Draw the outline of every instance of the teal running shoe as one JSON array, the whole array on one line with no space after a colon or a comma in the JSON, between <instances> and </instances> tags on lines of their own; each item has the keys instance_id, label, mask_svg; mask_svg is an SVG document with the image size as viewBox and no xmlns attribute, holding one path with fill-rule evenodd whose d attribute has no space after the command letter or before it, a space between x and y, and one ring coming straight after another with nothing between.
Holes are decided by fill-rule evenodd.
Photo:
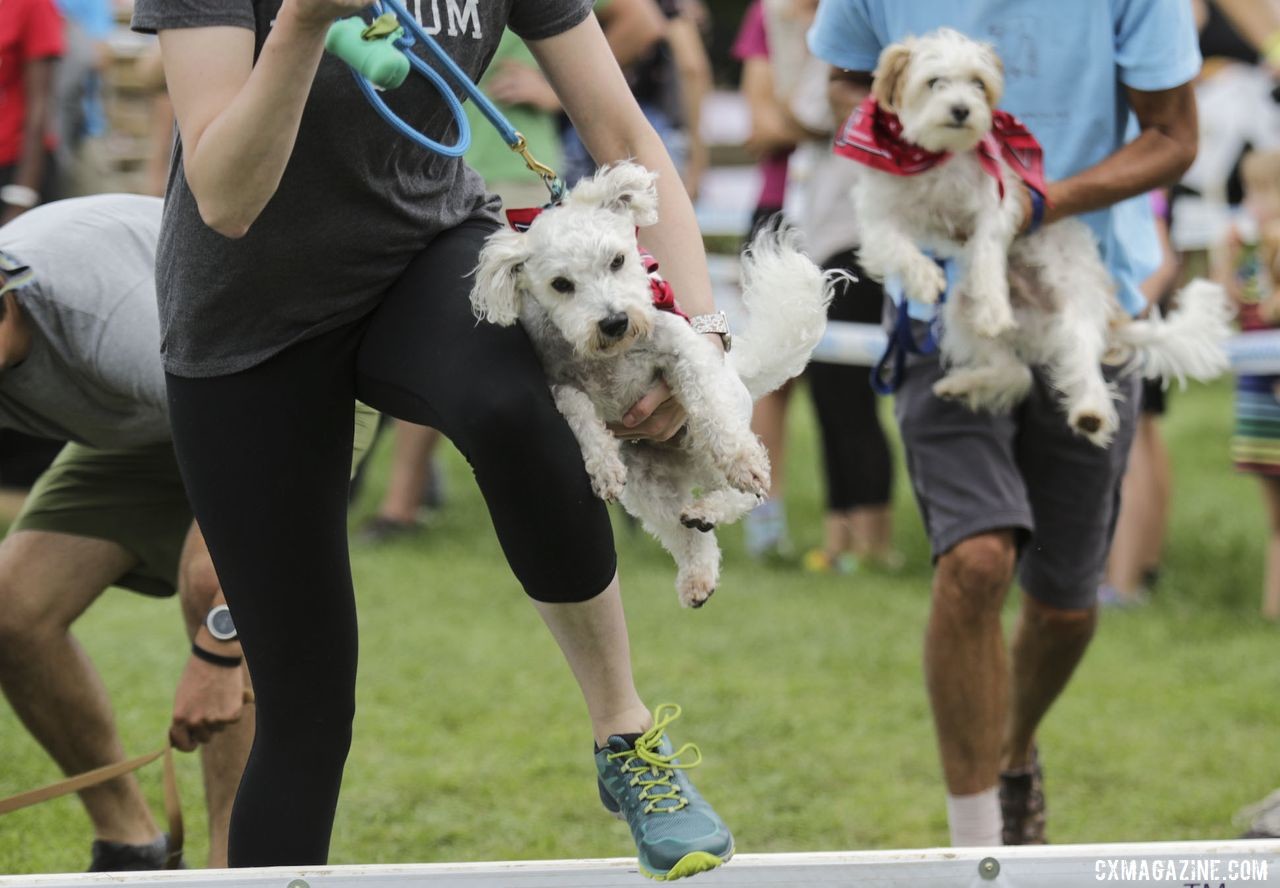
<instances>
[{"instance_id":1,"label":"teal running shoe","mask_svg":"<svg viewBox=\"0 0 1280 888\"><path fill-rule=\"evenodd\" d=\"M701 763L701 752L691 742L674 751L663 730L681 714L679 705L663 703L654 712L654 726L639 736L612 735L605 746L595 752L600 799L609 812L628 823L637 847L640 873L657 881L668 881L711 870L730 860L735 850L730 830L693 786L685 772ZM686 763L678 760L687 754L694 759Z\"/></svg>"}]
</instances>

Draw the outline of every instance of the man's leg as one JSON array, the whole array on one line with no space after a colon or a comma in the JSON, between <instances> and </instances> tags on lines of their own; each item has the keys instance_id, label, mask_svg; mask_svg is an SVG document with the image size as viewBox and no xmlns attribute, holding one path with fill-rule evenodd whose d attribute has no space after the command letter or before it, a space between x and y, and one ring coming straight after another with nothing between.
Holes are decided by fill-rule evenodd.
<instances>
[{"instance_id":1,"label":"man's leg","mask_svg":"<svg viewBox=\"0 0 1280 888\"><path fill-rule=\"evenodd\" d=\"M1019 422L1015 416L974 413L961 404L936 397L931 388L942 375L936 359L910 365L894 404L902 434L908 470L936 560L930 615L925 634L925 671L947 791L948 818L953 845L999 845L1001 824L997 789L1002 732L1006 722L1009 691L1007 659L1000 618L1001 608L1013 577L1019 540L1032 526L1030 505L1014 457Z\"/></svg>"},{"instance_id":2,"label":"man's leg","mask_svg":"<svg viewBox=\"0 0 1280 888\"><path fill-rule=\"evenodd\" d=\"M233 802L253 743L254 724L252 711L245 711L239 721L217 732L209 741L200 747L209 830L209 856L207 865L211 868L227 868L227 838ZM220 586L204 538L194 523L184 545L179 569L178 586L188 637L193 640L208 611L195 603L212 601ZM244 687L250 687L247 669L242 663L241 668Z\"/></svg>"},{"instance_id":3,"label":"man's leg","mask_svg":"<svg viewBox=\"0 0 1280 888\"><path fill-rule=\"evenodd\" d=\"M42 531L24 530L12 534L0 544L0 686L21 720L66 774L71 775L125 759L106 689L81 646L70 633L70 626L99 595L136 564L134 556L117 544L103 540ZM98 839L131 844L150 844L160 835L134 775L126 775L80 793Z\"/></svg>"},{"instance_id":4,"label":"man's leg","mask_svg":"<svg viewBox=\"0 0 1280 888\"><path fill-rule=\"evenodd\" d=\"M1009 700L1008 664L1001 620L1002 605L1013 577L1017 551L1012 530L979 534L964 540L938 559L934 579L930 613L925 635L925 676L936 727L945 780L949 794L959 797L977 794L996 786L1000 762L1000 749Z\"/></svg>"},{"instance_id":5,"label":"man's leg","mask_svg":"<svg viewBox=\"0 0 1280 888\"><path fill-rule=\"evenodd\" d=\"M1138 382L1131 378L1119 381L1119 429L1109 448L1097 447L1070 431L1055 393L1040 376L1022 410L1017 460L1026 482L1035 522L1035 536L1020 567L1020 581L1026 593L1012 644L1012 697L1003 751L1006 844L1044 842L1044 805L1038 759L1034 754L1035 731L1065 687L1088 646L1096 625L1097 589L1104 572L1120 506L1120 491L1137 421Z\"/></svg>"}]
</instances>

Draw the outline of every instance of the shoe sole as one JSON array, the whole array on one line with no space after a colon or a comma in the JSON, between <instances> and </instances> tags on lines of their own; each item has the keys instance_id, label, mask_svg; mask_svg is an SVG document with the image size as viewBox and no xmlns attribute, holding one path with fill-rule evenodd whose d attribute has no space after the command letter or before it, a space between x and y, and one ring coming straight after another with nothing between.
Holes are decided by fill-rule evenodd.
<instances>
[{"instance_id":1,"label":"shoe sole","mask_svg":"<svg viewBox=\"0 0 1280 888\"><path fill-rule=\"evenodd\" d=\"M724 857L703 851L692 852L684 856L669 870L664 873L657 873L646 870L643 865L639 865L639 872L645 877L655 881L670 881L691 876L717 868L730 860L735 852L732 846Z\"/></svg>"},{"instance_id":2,"label":"shoe sole","mask_svg":"<svg viewBox=\"0 0 1280 888\"><path fill-rule=\"evenodd\" d=\"M671 881L714 869L730 861L736 851L733 845L723 857L704 851L692 852L684 856L669 870L664 873L658 873L648 870L638 862L639 872L645 877L655 881ZM621 810L613 811L606 807L605 812L618 821L625 822L625 818Z\"/></svg>"}]
</instances>

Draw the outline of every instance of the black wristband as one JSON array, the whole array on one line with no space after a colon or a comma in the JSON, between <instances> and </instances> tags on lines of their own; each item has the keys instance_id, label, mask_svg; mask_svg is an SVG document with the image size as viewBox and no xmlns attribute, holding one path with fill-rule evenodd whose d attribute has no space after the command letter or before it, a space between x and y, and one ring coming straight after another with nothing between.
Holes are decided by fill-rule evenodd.
<instances>
[{"instance_id":1,"label":"black wristband","mask_svg":"<svg viewBox=\"0 0 1280 888\"><path fill-rule=\"evenodd\" d=\"M238 668L241 664L243 660L243 656L224 656L205 650L194 643L192 645L192 654L198 658L204 661L214 665L226 668Z\"/></svg>"}]
</instances>

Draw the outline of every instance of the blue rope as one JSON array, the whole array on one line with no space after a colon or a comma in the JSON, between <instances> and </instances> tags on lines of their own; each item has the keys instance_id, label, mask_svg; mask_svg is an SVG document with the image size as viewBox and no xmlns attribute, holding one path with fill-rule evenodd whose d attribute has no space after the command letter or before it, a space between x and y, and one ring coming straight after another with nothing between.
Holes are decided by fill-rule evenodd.
<instances>
[{"instance_id":1,"label":"blue rope","mask_svg":"<svg viewBox=\"0 0 1280 888\"><path fill-rule=\"evenodd\" d=\"M923 341L917 342L912 328L913 324L909 312L909 302L904 293L898 303L896 321L889 335L885 350L873 369L870 378L871 387L879 395L891 395L899 389L906 374L908 356L912 354L926 356L936 354L939 347L939 332L940 314L928 323ZM940 296L939 305L945 304L947 294L945 290Z\"/></svg>"},{"instance_id":2,"label":"blue rope","mask_svg":"<svg viewBox=\"0 0 1280 888\"><path fill-rule=\"evenodd\" d=\"M382 14L384 4L393 12L407 32L394 42L407 58L412 67L432 84L445 102L459 131L458 141L451 146L432 139L409 125L391 110L368 79L352 68L352 73L365 96L383 119L403 135L429 151L452 157L460 157L469 149L471 142L471 128L463 106L444 76L408 49L416 42L420 42L433 59L451 76L498 132L509 147L525 154L526 163L530 161L523 138L507 119L461 68L419 24L397 0L373 0L375 13ZM550 176L535 170L543 178L555 201L563 196L564 185L552 171Z\"/></svg>"}]
</instances>

